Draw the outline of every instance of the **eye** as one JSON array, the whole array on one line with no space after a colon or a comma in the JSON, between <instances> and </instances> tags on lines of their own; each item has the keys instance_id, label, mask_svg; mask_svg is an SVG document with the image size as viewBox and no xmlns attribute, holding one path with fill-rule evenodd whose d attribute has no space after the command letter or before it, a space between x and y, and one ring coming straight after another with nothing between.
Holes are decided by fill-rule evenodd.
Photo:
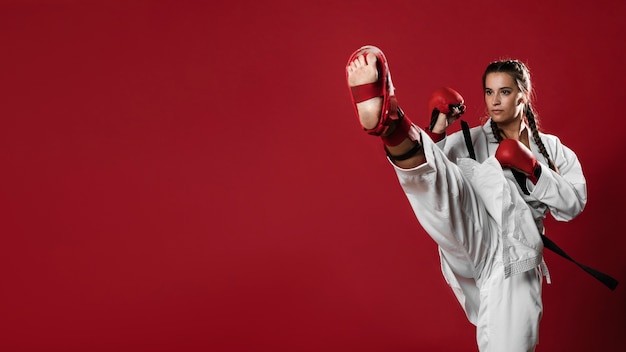
<instances>
[{"instance_id":1,"label":"eye","mask_svg":"<svg viewBox=\"0 0 626 352\"><path fill-rule=\"evenodd\" d=\"M485 95L489 95L488 96L493 94L493 91L489 89L486 89L485 91Z\"/></svg>"},{"instance_id":2,"label":"eye","mask_svg":"<svg viewBox=\"0 0 626 352\"><path fill-rule=\"evenodd\" d=\"M507 89L501 91L502 95L506 95L504 96L511 94L511 91L509 90L505 90Z\"/></svg>"}]
</instances>

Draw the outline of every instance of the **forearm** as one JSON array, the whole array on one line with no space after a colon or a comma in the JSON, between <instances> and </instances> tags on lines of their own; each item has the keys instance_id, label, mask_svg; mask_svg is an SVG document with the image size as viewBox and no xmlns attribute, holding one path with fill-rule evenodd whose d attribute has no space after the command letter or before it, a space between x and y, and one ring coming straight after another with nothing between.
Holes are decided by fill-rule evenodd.
<instances>
[{"instance_id":1,"label":"forearm","mask_svg":"<svg viewBox=\"0 0 626 352\"><path fill-rule=\"evenodd\" d=\"M547 206L555 219L561 221L568 221L573 219L583 211L587 201L587 193L585 180L582 171L574 172L571 170L565 175L560 175L550 169L546 166L542 164L542 173L537 183L532 190L530 196L534 198Z\"/></svg>"}]
</instances>

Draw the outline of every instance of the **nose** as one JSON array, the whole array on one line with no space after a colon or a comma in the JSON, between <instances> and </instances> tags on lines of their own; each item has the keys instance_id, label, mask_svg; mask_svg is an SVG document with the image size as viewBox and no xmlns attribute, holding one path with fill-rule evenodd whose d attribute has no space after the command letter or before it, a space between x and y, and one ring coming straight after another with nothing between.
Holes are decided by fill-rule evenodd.
<instances>
[{"instance_id":1,"label":"nose","mask_svg":"<svg viewBox=\"0 0 626 352\"><path fill-rule=\"evenodd\" d=\"M500 99L500 95L497 93L496 93L492 95L491 100L491 104L495 106L500 105L501 101Z\"/></svg>"}]
</instances>

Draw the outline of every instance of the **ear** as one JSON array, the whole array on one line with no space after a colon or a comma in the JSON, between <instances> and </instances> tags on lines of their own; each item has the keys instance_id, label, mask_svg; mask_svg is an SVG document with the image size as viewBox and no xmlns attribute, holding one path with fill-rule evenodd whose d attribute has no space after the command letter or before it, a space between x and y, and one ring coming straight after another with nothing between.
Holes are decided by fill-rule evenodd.
<instances>
[{"instance_id":1,"label":"ear","mask_svg":"<svg viewBox=\"0 0 626 352\"><path fill-rule=\"evenodd\" d=\"M523 105L527 104L528 101L527 96L525 93L517 102L518 106L520 104L525 104Z\"/></svg>"}]
</instances>

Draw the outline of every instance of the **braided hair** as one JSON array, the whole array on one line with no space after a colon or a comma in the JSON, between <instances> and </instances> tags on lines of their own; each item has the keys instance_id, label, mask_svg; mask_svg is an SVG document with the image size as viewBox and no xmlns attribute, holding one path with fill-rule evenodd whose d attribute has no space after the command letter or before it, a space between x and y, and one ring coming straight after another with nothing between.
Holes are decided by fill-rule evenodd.
<instances>
[{"instance_id":1,"label":"braided hair","mask_svg":"<svg viewBox=\"0 0 626 352\"><path fill-rule=\"evenodd\" d=\"M535 114L531 105L530 100L532 93L532 89L530 75L530 71L524 63L518 60L501 60L490 63L487 67L482 78L483 88L486 88L486 78L489 73L501 72L509 74L515 81L519 89L528 96L528 101L525 105L524 110L524 117L532 133L533 139L537 145L541 154L547 159L549 167L556 172L557 170L556 166L548 154L546 149L539 135L539 121ZM492 119L491 121L491 127L498 143L502 141L502 131Z\"/></svg>"}]
</instances>

